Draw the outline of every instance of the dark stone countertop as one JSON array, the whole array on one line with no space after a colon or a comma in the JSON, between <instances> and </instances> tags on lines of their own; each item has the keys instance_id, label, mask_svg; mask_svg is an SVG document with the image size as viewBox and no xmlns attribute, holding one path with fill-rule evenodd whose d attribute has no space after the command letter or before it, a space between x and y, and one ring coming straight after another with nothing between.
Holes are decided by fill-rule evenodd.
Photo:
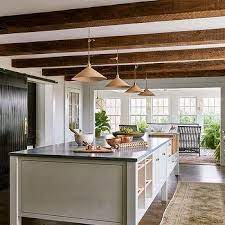
<instances>
[{"instance_id":1,"label":"dark stone countertop","mask_svg":"<svg viewBox=\"0 0 225 225\"><path fill-rule=\"evenodd\" d=\"M27 150L18 151L10 153L10 156L33 157L61 158L79 159L90 160L104 160L121 161L125 161L134 162L139 161L152 153L161 146L170 140L169 138L142 137L144 138L140 139L148 142L148 148L142 148L126 149L116 150L112 153L77 153L73 151L77 148L76 142L71 142L43 147Z\"/></svg>"}]
</instances>

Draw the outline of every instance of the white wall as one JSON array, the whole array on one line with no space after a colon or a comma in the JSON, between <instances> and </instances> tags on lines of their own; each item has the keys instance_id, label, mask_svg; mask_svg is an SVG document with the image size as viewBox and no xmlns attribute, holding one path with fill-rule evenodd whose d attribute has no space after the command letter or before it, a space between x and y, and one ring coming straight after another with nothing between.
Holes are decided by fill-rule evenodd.
<instances>
[{"instance_id":1,"label":"white wall","mask_svg":"<svg viewBox=\"0 0 225 225\"><path fill-rule=\"evenodd\" d=\"M159 79L153 79L149 81L149 87L152 89L165 89L188 88L205 88L210 87L217 88L221 88L221 126L222 130L225 130L225 79L224 77L220 77L216 78L215 77L211 78L181 78ZM89 121L91 122L87 126L84 126L85 131L94 131L94 122L93 118L94 114L94 103L93 98L94 94L94 90L106 90L106 88L104 88L107 83L107 81L105 82L100 82L94 85L89 87L87 94L89 94L89 99L87 96L85 97L84 112L87 111L86 116L90 115L91 117L92 118L85 117L85 121ZM224 141L221 141L222 145L221 146L221 164L225 166L225 145ZM138 80L137 82L143 89L146 83L142 80ZM132 84L132 81L128 81L128 83Z\"/></svg>"}]
</instances>

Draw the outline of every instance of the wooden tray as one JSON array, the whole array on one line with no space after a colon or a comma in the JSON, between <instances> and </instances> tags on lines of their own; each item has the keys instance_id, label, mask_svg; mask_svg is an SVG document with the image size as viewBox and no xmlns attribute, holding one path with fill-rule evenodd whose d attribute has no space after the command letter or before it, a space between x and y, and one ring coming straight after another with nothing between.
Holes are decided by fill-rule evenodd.
<instances>
[{"instance_id":1,"label":"wooden tray","mask_svg":"<svg viewBox=\"0 0 225 225\"><path fill-rule=\"evenodd\" d=\"M84 147L78 147L78 148L73 150L74 153L110 153L114 152L114 150L110 148L101 147L101 148L99 151L98 149L94 150L86 150L86 148Z\"/></svg>"}]
</instances>

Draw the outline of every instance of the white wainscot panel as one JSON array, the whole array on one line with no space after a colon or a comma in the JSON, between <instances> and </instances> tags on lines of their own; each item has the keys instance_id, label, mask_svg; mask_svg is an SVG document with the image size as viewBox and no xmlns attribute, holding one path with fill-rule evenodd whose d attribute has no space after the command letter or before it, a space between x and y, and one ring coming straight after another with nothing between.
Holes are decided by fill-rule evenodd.
<instances>
[{"instance_id":1,"label":"white wainscot panel","mask_svg":"<svg viewBox=\"0 0 225 225\"><path fill-rule=\"evenodd\" d=\"M87 164L83 163L75 163L45 162L39 161L23 160L21 170L22 174L21 191L22 213L28 213L53 216L55 215L70 218L74 218L85 219L104 222L104 221L122 224L123 218L123 167L122 165L99 164L91 163Z\"/></svg>"}]
</instances>

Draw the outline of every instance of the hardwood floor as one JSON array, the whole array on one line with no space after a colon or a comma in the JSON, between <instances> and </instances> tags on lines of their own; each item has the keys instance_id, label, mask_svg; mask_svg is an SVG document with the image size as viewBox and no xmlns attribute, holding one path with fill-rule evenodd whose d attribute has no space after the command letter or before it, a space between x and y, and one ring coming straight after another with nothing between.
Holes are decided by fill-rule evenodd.
<instances>
[{"instance_id":1,"label":"hardwood floor","mask_svg":"<svg viewBox=\"0 0 225 225\"><path fill-rule=\"evenodd\" d=\"M176 189L176 185L178 180L186 182L196 182L225 183L225 167L221 167L210 165L191 165L181 164L180 169L180 177L178 178L172 174L169 180L169 199L171 199ZM161 203L160 198L160 193L156 198L152 205L148 210L146 214L141 221L139 225L159 225L164 211L166 207L166 203ZM0 192L0 225L9 225L9 194L7 190ZM70 223L61 223L63 222L58 223L51 221L44 221L24 218L22 224L23 225L73 225Z\"/></svg>"}]
</instances>

